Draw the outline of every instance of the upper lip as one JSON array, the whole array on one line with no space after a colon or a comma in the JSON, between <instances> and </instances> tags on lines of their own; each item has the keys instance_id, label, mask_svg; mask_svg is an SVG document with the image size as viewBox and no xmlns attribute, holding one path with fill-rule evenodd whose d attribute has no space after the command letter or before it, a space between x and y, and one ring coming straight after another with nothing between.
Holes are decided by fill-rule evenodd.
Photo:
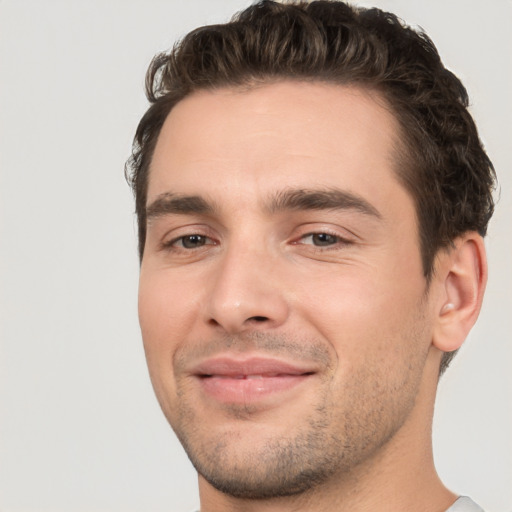
<instances>
[{"instance_id":1,"label":"upper lip","mask_svg":"<svg viewBox=\"0 0 512 512\"><path fill-rule=\"evenodd\" d=\"M218 376L238 378L255 375L268 376L267 377L285 375L289 376L311 374L316 372L311 366L287 362L279 359L263 357L252 357L240 359L228 356L220 356L206 360L196 365L192 373L199 377Z\"/></svg>"}]
</instances>

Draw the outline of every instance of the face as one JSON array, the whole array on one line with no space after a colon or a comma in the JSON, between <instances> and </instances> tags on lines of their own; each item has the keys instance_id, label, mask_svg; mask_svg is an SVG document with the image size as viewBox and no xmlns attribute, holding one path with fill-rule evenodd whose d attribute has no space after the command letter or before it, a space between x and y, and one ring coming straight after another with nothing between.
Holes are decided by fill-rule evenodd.
<instances>
[{"instance_id":1,"label":"face","mask_svg":"<svg viewBox=\"0 0 512 512\"><path fill-rule=\"evenodd\" d=\"M398 123L370 92L335 85L282 82L245 91L227 89L196 93L175 106L165 123L156 147L149 178L147 238L140 276L139 315L151 379L161 407L199 473L201 483L237 497L259 498L297 494L340 478L377 457L404 428L414 411L432 335L432 314L421 264L414 204L395 176L393 148L398 140Z\"/></svg>"}]
</instances>

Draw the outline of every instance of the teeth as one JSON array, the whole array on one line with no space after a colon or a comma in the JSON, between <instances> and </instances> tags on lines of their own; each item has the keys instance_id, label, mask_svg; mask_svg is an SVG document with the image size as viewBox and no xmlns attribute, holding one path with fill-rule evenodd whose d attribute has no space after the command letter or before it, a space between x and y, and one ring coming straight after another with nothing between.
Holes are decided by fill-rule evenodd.
<instances>
[{"instance_id":1,"label":"teeth","mask_svg":"<svg viewBox=\"0 0 512 512\"><path fill-rule=\"evenodd\" d=\"M261 375L248 375L247 374L246 379L250 380L263 379L263 376Z\"/></svg>"}]
</instances>

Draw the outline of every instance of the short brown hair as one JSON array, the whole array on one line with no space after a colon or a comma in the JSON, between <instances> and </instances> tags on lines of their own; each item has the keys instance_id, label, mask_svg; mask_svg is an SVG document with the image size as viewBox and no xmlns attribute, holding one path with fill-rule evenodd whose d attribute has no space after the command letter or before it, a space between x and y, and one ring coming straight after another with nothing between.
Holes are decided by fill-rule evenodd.
<instances>
[{"instance_id":1,"label":"short brown hair","mask_svg":"<svg viewBox=\"0 0 512 512\"><path fill-rule=\"evenodd\" d=\"M197 90L254 85L285 79L359 85L377 90L390 105L402 129L402 147L397 149L399 179L414 199L419 224L420 246L425 277L431 279L436 251L450 245L454 239L468 231L478 231L483 237L494 208L493 193L495 181L494 168L479 139L475 124L468 110L468 96L465 88L456 76L444 67L434 45L427 35L409 28L394 15L380 10L354 7L339 1L292 2L283 4L267 0L262 0L233 17L229 23L198 28L190 33L169 52L157 55L150 65L146 78L146 92L151 105L140 122L134 139L132 157L127 161L126 174L135 194L139 239L139 255L143 256L146 233L146 201L150 163L162 125L175 104ZM451 354L445 354L442 369L448 364Z\"/></svg>"}]
</instances>

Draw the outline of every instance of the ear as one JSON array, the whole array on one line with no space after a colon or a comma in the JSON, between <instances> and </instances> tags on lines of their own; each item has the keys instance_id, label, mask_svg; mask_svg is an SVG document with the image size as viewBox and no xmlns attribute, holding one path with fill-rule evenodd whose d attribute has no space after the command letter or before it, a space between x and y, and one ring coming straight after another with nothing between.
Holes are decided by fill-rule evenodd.
<instances>
[{"instance_id":1,"label":"ear","mask_svg":"<svg viewBox=\"0 0 512 512\"><path fill-rule=\"evenodd\" d=\"M439 253L436 263L436 273L434 278L438 286L439 294L436 294L436 319L433 336L433 346L444 352L450 352L460 348L477 318L480 311L487 278L487 265L485 249L482 237L477 232L469 232L455 240L454 246Z\"/></svg>"}]
</instances>

